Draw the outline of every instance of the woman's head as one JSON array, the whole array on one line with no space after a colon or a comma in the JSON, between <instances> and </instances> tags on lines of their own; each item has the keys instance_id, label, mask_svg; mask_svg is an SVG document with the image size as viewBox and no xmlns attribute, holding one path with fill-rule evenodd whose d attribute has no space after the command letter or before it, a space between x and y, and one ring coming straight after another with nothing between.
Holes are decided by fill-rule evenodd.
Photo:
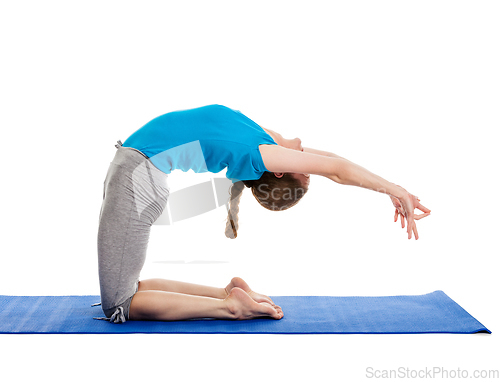
<instances>
[{"instance_id":1,"label":"woman's head","mask_svg":"<svg viewBox=\"0 0 500 382\"><path fill-rule=\"evenodd\" d=\"M265 172L258 180L240 181L233 184L230 191L231 194L226 227L226 236L230 238L237 238L239 203L244 187L251 188L253 195L260 205L269 210L274 211L283 211L297 204L307 191L309 184L309 175L305 174L289 173L279 173Z\"/></svg>"},{"instance_id":2,"label":"woman's head","mask_svg":"<svg viewBox=\"0 0 500 382\"><path fill-rule=\"evenodd\" d=\"M309 177L303 174L289 173L277 173L265 172L259 180L243 181L246 187L251 188L253 196L264 208L274 211L280 211L285 210L297 204L307 191L309 183Z\"/></svg>"}]
</instances>

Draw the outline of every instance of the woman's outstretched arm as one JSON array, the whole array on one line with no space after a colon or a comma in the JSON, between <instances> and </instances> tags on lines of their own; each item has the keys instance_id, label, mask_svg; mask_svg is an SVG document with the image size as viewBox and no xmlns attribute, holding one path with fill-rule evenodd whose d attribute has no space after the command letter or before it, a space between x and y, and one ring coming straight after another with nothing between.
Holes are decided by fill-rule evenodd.
<instances>
[{"instance_id":1,"label":"woman's outstretched arm","mask_svg":"<svg viewBox=\"0 0 500 382\"><path fill-rule=\"evenodd\" d=\"M313 154L312 152L300 151L280 146L272 145L260 145L259 148L266 168L271 172L285 172L311 174L320 175L328 178L340 184L347 185L352 185L365 188L390 195L398 198L403 196L404 190L392 183L356 164L341 157Z\"/></svg>"},{"instance_id":2,"label":"woman's outstretched arm","mask_svg":"<svg viewBox=\"0 0 500 382\"><path fill-rule=\"evenodd\" d=\"M407 226L408 238L411 239L413 231L417 240L418 234L414 220L418 220L423 217L427 216L430 212L427 208L421 205L417 197L409 193L401 187L394 184L358 165L343 158L337 156L316 154L311 151L307 152L275 145L260 145L259 149L266 167L270 172L285 172L311 174L321 175L343 185L352 185L368 189L389 195L396 199L401 203L402 211L407 221ZM414 208L418 208L425 213L418 216L414 216Z\"/></svg>"}]
</instances>

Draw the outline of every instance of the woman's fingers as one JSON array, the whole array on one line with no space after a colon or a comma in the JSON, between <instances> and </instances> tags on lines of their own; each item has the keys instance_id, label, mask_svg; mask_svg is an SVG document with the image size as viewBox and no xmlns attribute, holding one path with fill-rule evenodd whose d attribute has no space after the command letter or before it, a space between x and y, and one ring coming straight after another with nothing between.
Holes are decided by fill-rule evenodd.
<instances>
[{"instance_id":1,"label":"woman's fingers","mask_svg":"<svg viewBox=\"0 0 500 382\"><path fill-rule=\"evenodd\" d=\"M411 239L412 235L412 232L414 235L416 240L418 240L419 236L418 237L418 232L415 221L413 221L413 223L411 227L408 221L407 223L408 227L407 231L409 236L408 235L408 239ZM395 222L397 221L398 215L401 219L401 224L403 229L405 226L405 221L404 223L405 218L403 214L399 213L398 209L397 211L396 209L395 218ZM423 215L414 216L414 220L417 220L428 215L429 214L421 214Z\"/></svg>"},{"instance_id":2,"label":"woman's fingers","mask_svg":"<svg viewBox=\"0 0 500 382\"><path fill-rule=\"evenodd\" d=\"M409 211L407 217L407 225L408 239L411 239L413 227L415 224L412 211Z\"/></svg>"},{"instance_id":3,"label":"woman's fingers","mask_svg":"<svg viewBox=\"0 0 500 382\"><path fill-rule=\"evenodd\" d=\"M420 219L425 217L431 214L429 213L423 213L425 214L415 215L414 216L414 220L420 220Z\"/></svg>"},{"instance_id":4,"label":"woman's fingers","mask_svg":"<svg viewBox=\"0 0 500 382\"><path fill-rule=\"evenodd\" d=\"M419 197L413 195L408 193L407 195L399 199L391 196L392 203L396 209L394 218L394 222L397 222L398 216L401 218L401 225L403 229L406 227L408 235L408 239L411 239L413 234L416 240L420 239L419 238L418 231L416 225L416 221L421 219L430 215L431 210L421 204ZM424 213L418 215L414 213L415 208L417 208ZM400 186L399 187L406 191L405 189ZM406 218L406 224L404 223Z\"/></svg>"},{"instance_id":5,"label":"woman's fingers","mask_svg":"<svg viewBox=\"0 0 500 382\"><path fill-rule=\"evenodd\" d=\"M418 238L419 238L416 224L414 221L413 226L413 232L415 236L415 239L418 240Z\"/></svg>"},{"instance_id":6,"label":"woman's fingers","mask_svg":"<svg viewBox=\"0 0 500 382\"><path fill-rule=\"evenodd\" d=\"M432 211L421 204L419 202L416 206L416 208L417 208L423 212L428 213L429 213Z\"/></svg>"},{"instance_id":7,"label":"woman's fingers","mask_svg":"<svg viewBox=\"0 0 500 382\"><path fill-rule=\"evenodd\" d=\"M406 225L408 235L408 239L411 239L413 234L416 240L420 239L419 238L418 231L416 225L416 221L421 219L430 215L431 210L424 206L420 203L420 199L416 196L410 195L410 200L403 199L401 200L391 197L394 207L396 207L394 218L394 222L397 222L399 216L401 220L401 227L404 229ZM414 213L414 208L417 208L424 213L418 215ZM405 223L406 218L406 224Z\"/></svg>"},{"instance_id":8,"label":"woman's fingers","mask_svg":"<svg viewBox=\"0 0 500 382\"><path fill-rule=\"evenodd\" d=\"M404 220L404 215L401 210L400 208L396 208L395 212L394 221L395 222L397 222L399 216L401 219L401 225L403 229L405 225Z\"/></svg>"}]
</instances>

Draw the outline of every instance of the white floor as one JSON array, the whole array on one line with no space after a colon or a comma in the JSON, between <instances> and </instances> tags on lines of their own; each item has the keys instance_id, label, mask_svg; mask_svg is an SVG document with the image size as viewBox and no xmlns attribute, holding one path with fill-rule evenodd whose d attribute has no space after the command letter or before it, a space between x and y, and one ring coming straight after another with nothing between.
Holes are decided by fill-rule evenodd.
<instances>
[{"instance_id":1,"label":"white floor","mask_svg":"<svg viewBox=\"0 0 500 382\"><path fill-rule=\"evenodd\" d=\"M158 114L218 102L242 111L255 121L290 138L301 137L304 146L335 152L416 194L433 214L417 223L421 239L412 241L393 219L393 208L387 196L360 188L339 185L314 175L306 198L289 211L271 212L258 207L247 189L240 206L240 231L236 241L224 238L225 210L221 208L171 226L154 226L142 278L159 277L224 287L234 275L243 277L254 290L271 295L329 295L336 296L422 294L441 289L493 332L487 335L1 335L0 364L3 372L22 381L45 375L53 380L157 380L364 380L394 369L403 380L430 370L471 377L475 371L500 370L499 358L498 205L498 99L500 57L496 46L498 6L495 2L377 2L293 4L288 2L253 2L248 7L227 2L178 6L168 3L151 3L134 9L117 2L83 9L67 2L33 2L30 6L2 5L0 32L9 38L2 46L7 58L0 63L2 147L2 254L0 258L0 294L27 295L98 294L96 239L102 184L116 144ZM205 175L174 173L171 177L172 191L206 179Z\"/></svg>"}]
</instances>

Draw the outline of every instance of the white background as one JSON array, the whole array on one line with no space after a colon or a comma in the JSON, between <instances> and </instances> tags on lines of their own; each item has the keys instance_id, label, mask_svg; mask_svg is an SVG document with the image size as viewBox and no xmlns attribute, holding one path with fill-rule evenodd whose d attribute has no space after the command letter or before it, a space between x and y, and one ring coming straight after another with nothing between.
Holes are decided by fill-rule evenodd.
<instances>
[{"instance_id":1,"label":"white background","mask_svg":"<svg viewBox=\"0 0 500 382\"><path fill-rule=\"evenodd\" d=\"M290 138L301 137L304 146L335 152L414 193L433 214L417 223L421 239L410 241L399 223L393 223L393 207L388 196L313 176L307 196L291 211L271 212L259 207L247 190L241 201L239 237L233 241L224 236L226 209L222 208L171 226L153 226L143 278L160 277L222 287L238 274L256 291L270 295L330 295L334 296L422 294L441 289L492 331L489 335L1 335L1 372L16 372L16 378L47 376L53 380L256 380L365 380L367 366L376 369L442 367L452 370L499 369L498 205L499 49L499 4L493 1L255 1L163 2L86 1L2 2L0 9L0 75L2 188L0 294L27 295L99 294L96 241L103 182L118 139L123 140L152 118L170 111L217 103L238 109L259 124ZM205 174L173 173L170 178L171 191L205 180Z\"/></svg>"}]
</instances>

